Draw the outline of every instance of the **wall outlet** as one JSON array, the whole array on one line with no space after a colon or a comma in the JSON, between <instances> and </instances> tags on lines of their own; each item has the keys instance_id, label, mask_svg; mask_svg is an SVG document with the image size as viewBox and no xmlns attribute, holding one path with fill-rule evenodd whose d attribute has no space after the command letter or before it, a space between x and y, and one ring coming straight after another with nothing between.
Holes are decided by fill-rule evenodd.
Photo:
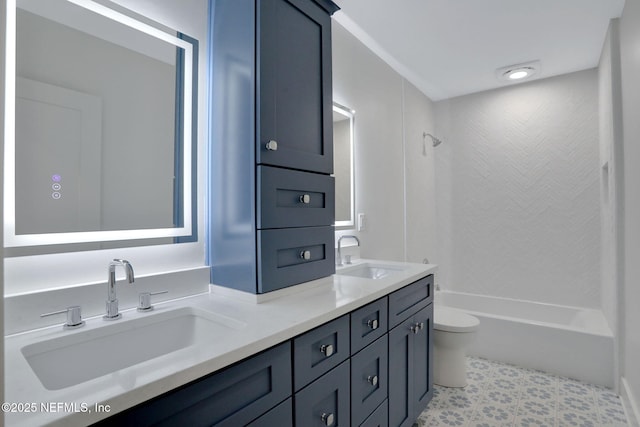
<instances>
[{"instance_id":1,"label":"wall outlet","mask_svg":"<svg viewBox=\"0 0 640 427\"><path fill-rule=\"evenodd\" d=\"M362 231L366 229L366 217L364 213L358 213L357 218L357 229L358 231Z\"/></svg>"}]
</instances>

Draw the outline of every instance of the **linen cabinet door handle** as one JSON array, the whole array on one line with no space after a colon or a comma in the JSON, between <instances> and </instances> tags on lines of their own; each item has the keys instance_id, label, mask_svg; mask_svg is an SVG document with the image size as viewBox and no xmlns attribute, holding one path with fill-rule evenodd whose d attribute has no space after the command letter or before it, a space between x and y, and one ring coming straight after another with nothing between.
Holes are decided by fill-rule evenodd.
<instances>
[{"instance_id":1,"label":"linen cabinet door handle","mask_svg":"<svg viewBox=\"0 0 640 427\"><path fill-rule=\"evenodd\" d=\"M278 145L277 141L273 140L269 140L265 145L267 150L272 151L277 151L278 147Z\"/></svg>"}]
</instances>

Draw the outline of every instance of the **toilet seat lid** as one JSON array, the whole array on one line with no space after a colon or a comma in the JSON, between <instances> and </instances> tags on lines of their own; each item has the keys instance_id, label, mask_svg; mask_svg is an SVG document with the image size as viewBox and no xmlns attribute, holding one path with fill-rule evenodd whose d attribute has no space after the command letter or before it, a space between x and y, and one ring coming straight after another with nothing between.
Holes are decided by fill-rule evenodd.
<instances>
[{"instance_id":1,"label":"toilet seat lid","mask_svg":"<svg viewBox=\"0 0 640 427\"><path fill-rule=\"evenodd\" d=\"M462 311L448 307L434 306L434 329L447 332L472 332L476 330L480 323L479 319Z\"/></svg>"}]
</instances>

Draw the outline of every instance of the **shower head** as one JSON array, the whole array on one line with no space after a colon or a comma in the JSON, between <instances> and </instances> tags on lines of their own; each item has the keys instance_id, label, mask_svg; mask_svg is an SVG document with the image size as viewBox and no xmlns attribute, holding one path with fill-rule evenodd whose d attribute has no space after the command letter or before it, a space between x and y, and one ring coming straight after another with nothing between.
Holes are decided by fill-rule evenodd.
<instances>
[{"instance_id":1,"label":"shower head","mask_svg":"<svg viewBox=\"0 0 640 427\"><path fill-rule=\"evenodd\" d=\"M432 139L433 147L436 147L442 143L442 140L428 133L424 132L423 134L423 138L428 136L429 137Z\"/></svg>"}]
</instances>

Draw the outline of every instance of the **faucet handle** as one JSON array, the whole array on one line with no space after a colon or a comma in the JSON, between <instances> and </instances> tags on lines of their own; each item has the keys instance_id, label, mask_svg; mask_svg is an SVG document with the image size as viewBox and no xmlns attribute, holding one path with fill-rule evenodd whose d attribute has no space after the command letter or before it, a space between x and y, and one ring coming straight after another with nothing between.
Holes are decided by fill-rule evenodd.
<instances>
[{"instance_id":1,"label":"faucet handle","mask_svg":"<svg viewBox=\"0 0 640 427\"><path fill-rule=\"evenodd\" d=\"M154 307L151 303L151 296L153 296L168 293L166 289L165 291L153 292L152 293L148 292L143 292L139 294L139 304L137 310L141 312L151 311Z\"/></svg>"},{"instance_id":2,"label":"faucet handle","mask_svg":"<svg viewBox=\"0 0 640 427\"><path fill-rule=\"evenodd\" d=\"M73 329L78 328L84 325L85 323L82 319L80 306L71 306L66 309L48 313L41 314L40 317L46 317L59 314L65 314L66 312L67 320L63 327L65 329Z\"/></svg>"}]
</instances>

